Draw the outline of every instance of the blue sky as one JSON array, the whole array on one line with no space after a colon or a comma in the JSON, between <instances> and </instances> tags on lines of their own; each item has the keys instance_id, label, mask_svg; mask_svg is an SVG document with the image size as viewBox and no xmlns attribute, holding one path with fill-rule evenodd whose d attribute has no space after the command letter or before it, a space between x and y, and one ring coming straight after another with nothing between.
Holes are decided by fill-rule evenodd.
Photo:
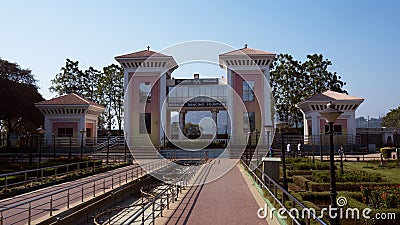
<instances>
[{"instance_id":1,"label":"blue sky","mask_svg":"<svg viewBox=\"0 0 400 225\"><path fill-rule=\"evenodd\" d=\"M399 107L398 89L400 78L398 70L400 46L400 3L392 1L254 1L94 1L2 1L0 9L1 32L0 39L0 58L16 62L24 68L31 68L39 81L40 91L46 99L55 95L49 92L50 81L65 63L66 58L80 61L82 70L92 66L99 69L114 62L114 56L145 49L148 44L152 50L157 51L180 42L195 40L209 40L222 42L240 49L246 43L252 48L261 49L278 53L289 53L299 60L304 61L307 54L320 53L334 63L330 70L338 72L347 83L345 88L349 93L366 99L357 112L357 116L383 117L390 109ZM223 76L223 69L205 67L196 71L209 76ZM195 65L175 72L175 76L192 76Z\"/></svg>"}]
</instances>

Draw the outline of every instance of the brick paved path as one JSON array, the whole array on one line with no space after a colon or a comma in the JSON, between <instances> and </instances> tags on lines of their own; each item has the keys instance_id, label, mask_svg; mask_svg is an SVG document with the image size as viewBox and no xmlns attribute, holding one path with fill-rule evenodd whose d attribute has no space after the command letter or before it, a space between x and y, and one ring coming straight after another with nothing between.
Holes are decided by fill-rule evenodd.
<instances>
[{"instance_id":1,"label":"brick paved path","mask_svg":"<svg viewBox=\"0 0 400 225\"><path fill-rule=\"evenodd\" d=\"M200 225L211 224L221 225L230 224L266 224L265 220L262 220L257 217L257 211L259 207L244 179L237 165L232 160L222 159L218 162L209 165L204 168L198 178L203 180L212 181L202 185L192 186L185 196L164 224L202 224ZM226 171L231 168L225 175L215 180L224 171Z\"/></svg>"}]
</instances>

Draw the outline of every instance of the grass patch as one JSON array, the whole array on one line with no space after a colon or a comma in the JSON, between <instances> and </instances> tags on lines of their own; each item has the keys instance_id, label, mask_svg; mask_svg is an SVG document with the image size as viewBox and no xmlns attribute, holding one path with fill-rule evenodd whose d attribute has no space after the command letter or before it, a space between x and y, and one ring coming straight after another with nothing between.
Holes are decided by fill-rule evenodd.
<instances>
[{"instance_id":1,"label":"grass patch","mask_svg":"<svg viewBox=\"0 0 400 225\"><path fill-rule=\"evenodd\" d=\"M353 170L354 171L365 171L373 175L382 177L382 179L386 180L390 180L391 183L400 183L400 167L396 165L396 161L391 161L393 162L385 162L385 166L380 166L380 162L344 162L344 166L345 172Z\"/></svg>"}]
</instances>

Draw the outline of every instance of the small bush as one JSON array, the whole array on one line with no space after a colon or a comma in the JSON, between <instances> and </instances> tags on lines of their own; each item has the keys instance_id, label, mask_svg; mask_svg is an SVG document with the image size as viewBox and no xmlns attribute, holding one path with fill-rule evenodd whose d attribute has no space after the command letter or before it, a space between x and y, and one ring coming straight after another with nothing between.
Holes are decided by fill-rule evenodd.
<instances>
[{"instance_id":1,"label":"small bush","mask_svg":"<svg viewBox=\"0 0 400 225\"><path fill-rule=\"evenodd\" d=\"M288 172L287 170L287 175L290 176L306 175L312 175L312 171L308 170L289 170Z\"/></svg>"},{"instance_id":2,"label":"small bush","mask_svg":"<svg viewBox=\"0 0 400 225\"><path fill-rule=\"evenodd\" d=\"M380 149L380 151L382 155L385 159L387 159L391 158L391 155L394 150L395 152L395 148L391 147L384 147Z\"/></svg>"},{"instance_id":3,"label":"small bush","mask_svg":"<svg viewBox=\"0 0 400 225\"><path fill-rule=\"evenodd\" d=\"M305 162L303 162L288 164L292 171L293 170L329 170L329 164L330 163L326 162L315 161L315 163L313 163L309 161Z\"/></svg>"},{"instance_id":4,"label":"small bush","mask_svg":"<svg viewBox=\"0 0 400 225\"><path fill-rule=\"evenodd\" d=\"M365 171L346 171L345 173L341 174L337 170L336 172L336 182L379 182L383 181L382 177L377 174L372 174ZM313 171L314 180L313 181L321 183L328 182L330 181L330 175L329 171Z\"/></svg>"},{"instance_id":5,"label":"small bush","mask_svg":"<svg viewBox=\"0 0 400 225\"><path fill-rule=\"evenodd\" d=\"M304 189L308 190L308 183L311 181L302 176L294 176L292 177L293 179L293 183L300 187L304 188Z\"/></svg>"},{"instance_id":6,"label":"small bush","mask_svg":"<svg viewBox=\"0 0 400 225\"><path fill-rule=\"evenodd\" d=\"M384 208L388 209L393 208L400 208L400 185L390 185L388 186L377 186L373 187L369 186L363 186L361 187L361 191L363 194L363 200L365 204L370 204L375 208Z\"/></svg>"}]
</instances>

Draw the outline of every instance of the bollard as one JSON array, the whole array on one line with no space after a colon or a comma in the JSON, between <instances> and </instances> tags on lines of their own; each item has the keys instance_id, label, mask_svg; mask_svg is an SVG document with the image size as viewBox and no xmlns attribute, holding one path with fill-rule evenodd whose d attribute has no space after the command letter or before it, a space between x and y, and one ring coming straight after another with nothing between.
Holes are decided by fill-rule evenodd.
<instances>
[{"instance_id":1,"label":"bollard","mask_svg":"<svg viewBox=\"0 0 400 225\"><path fill-rule=\"evenodd\" d=\"M81 197L82 195L81 200L83 203L84 201L84 194L83 183L81 186Z\"/></svg>"},{"instance_id":2,"label":"bollard","mask_svg":"<svg viewBox=\"0 0 400 225\"><path fill-rule=\"evenodd\" d=\"M7 180L7 176L5 176L5 190L7 190L7 182L8 184Z\"/></svg>"},{"instance_id":3,"label":"bollard","mask_svg":"<svg viewBox=\"0 0 400 225\"><path fill-rule=\"evenodd\" d=\"M50 199L50 216L52 216L53 208L53 198L51 194Z\"/></svg>"},{"instance_id":4,"label":"bollard","mask_svg":"<svg viewBox=\"0 0 400 225\"><path fill-rule=\"evenodd\" d=\"M96 191L95 180L93 183L93 197L96 197Z\"/></svg>"},{"instance_id":5,"label":"bollard","mask_svg":"<svg viewBox=\"0 0 400 225\"><path fill-rule=\"evenodd\" d=\"M68 188L67 193L67 209L71 208L70 207L70 193L69 195L70 190Z\"/></svg>"},{"instance_id":6,"label":"bollard","mask_svg":"<svg viewBox=\"0 0 400 225\"><path fill-rule=\"evenodd\" d=\"M154 225L155 217L155 200L153 200L152 211L152 222Z\"/></svg>"},{"instance_id":7,"label":"bollard","mask_svg":"<svg viewBox=\"0 0 400 225\"><path fill-rule=\"evenodd\" d=\"M29 201L28 215L28 225L32 224L31 223L31 204Z\"/></svg>"},{"instance_id":8,"label":"bollard","mask_svg":"<svg viewBox=\"0 0 400 225\"><path fill-rule=\"evenodd\" d=\"M167 192L167 208L169 211L169 194Z\"/></svg>"}]
</instances>

